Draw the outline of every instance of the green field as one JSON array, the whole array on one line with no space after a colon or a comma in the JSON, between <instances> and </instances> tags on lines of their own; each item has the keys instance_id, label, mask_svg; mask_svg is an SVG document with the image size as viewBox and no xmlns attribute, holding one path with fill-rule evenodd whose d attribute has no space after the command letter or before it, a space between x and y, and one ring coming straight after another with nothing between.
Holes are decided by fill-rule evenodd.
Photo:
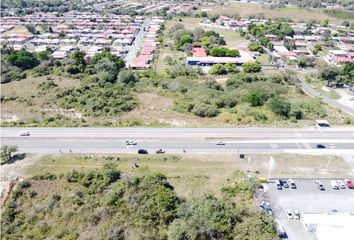
<instances>
[{"instance_id":1,"label":"green field","mask_svg":"<svg viewBox=\"0 0 354 240\"><path fill-rule=\"evenodd\" d=\"M300 8L293 6L289 6L282 8L271 9L266 5L257 4L253 3L233 3L226 5L219 5L215 7L205 7L198 10L198 12L206 12L210 15L217 15L215 14L224 15L232 15L236 14L243 18L247 18L251 16L269 18L289 18L296 22L301 22L305 21L314 20L321 21L327 19L332 23L342 23L343 19L336 18L332 16L326 14L320 9L310 9Z\"/></svg>"},{"instance_id":2,"label":"green field","mask_svg":"<svg viewBox=\"0 0 354 240\"><path fill-rule=\"evenodd\" d=\"M88 171L102 166L106 163L116 163L119 170L126 172L159 172L164 174L175 188L177 193L182 197L190 198L202 196L207 193L212 193L218 196L220 188L226 183L228 178L237 170L245 171L249 161L239 159L236 154L209 154L157 155L144 156L125 154L103 155L96 154L88 155L65 154L61 155L47 155L42 157L28 168L26 175L31 176L48 172L59 174L65 173L73 168L82 171ZM340 157L332 157L331 172L326 172L326 165L328 158L324 156L314 155L280 154L274 154L273 156L276 162L276 166L272 172L272 177L301 177L314 176L323 177L327 176L350 177L352 174L347 166L346 162ZM269 155L261 155L253 154L245 156L251 158L249 169L254 176L267 176ZM139 164L138 168L133 167L135 163ZM257 170L260 174L254 174Z\"/></svg>"}]
</instances>

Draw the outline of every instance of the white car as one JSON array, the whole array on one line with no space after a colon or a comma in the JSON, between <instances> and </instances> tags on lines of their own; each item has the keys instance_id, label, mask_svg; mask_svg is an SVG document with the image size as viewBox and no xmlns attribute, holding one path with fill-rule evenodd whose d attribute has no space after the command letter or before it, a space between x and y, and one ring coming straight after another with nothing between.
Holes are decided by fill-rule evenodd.
<instances>
[{"instance_id":1,"label":"white car","mask_svg":"<svg viewBox=\"0 0 354 240\"><path fill-rule=\"evenodd\" d=\"M294 218L298 220L300 219L300 212L299 214L298 210L294 210Z\"/></svg>"},{"instance_id":2,"label":"white car","mask_svg":"<svg viewBox=\"0 0 354 240\"><path fill-rule=\"evenodd\" d=\"M292 213L289 209L286 209L285 211L287 216L289 219L293 219L294 217Z\"/></svg>"},{"instance_id":3,"label":"white car","mask_svg":"<svg viewBox=\"0 0 354 240\"><path fill-rule=\"evenodd\" d=\"M333 189L338 190L339 190L339 188L338 184L336 180L331 180L330 183Z\"/></svg>"},{"instance_id":4,"label":"white car","mask_svg":"<svg viewBox=\"0 0 354 240\"><path fill-rule=\"evenodd\" d=\"M227 145L222 141L217 141L216 145Z\"/></svg>"},{"instance_id":5,"label":"white car","mask_svg":"<svg viewBox=\"0 0 354 240\"><path fill-rule=\"evenodd\" d=\"M137 142L132 140L127 140L126 143L126 145L137 145Z\"/></svg>"},{"instance_id":6,"label":"white car","mask_svg":"<svg viewBox=\"0 0 354 240\"><path fill-rule=\"evenodd\" d=\"M345 189L346 187L343 181L341 180L337 180L337 182L338 186L342 189Z\"/></svg>"},{"instance_id":7,"label":"white car","mask_svg":"<svg viewBox=\"0 0 354 240\"><path fill-rule=\"evenodd\" d=\"M19 133L19 136L30 136L30 133L27 131L23 131Z\"/></svg>"}]
</instances>

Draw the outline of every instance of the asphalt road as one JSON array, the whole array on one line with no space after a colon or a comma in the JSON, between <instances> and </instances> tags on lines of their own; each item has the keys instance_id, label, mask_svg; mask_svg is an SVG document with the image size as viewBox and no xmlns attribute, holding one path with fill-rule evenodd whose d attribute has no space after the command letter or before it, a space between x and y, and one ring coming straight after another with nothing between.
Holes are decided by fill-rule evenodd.
<instances>
[{"instance_id":1,"label":"asphalt road","mask_svg":"<svg viewBox=\"0 0 354 240\"><path fill-rule=\"evenodd\" d=\"M151 153L156 149L161 148L170 153L182 153L184 148L186 152L199 153L266 153L292 151L316 151L324 153L329 151L350 154L354 149L354 128L331 128L319 130L313 128L305 129L248 128L128 128L18 128L1 128L1 143L7 145L17 145L20 151L31 153L57 153L61 151L66 152L70 149L74 152L81 153L110 153L119 152L136 153L139 148L147 149ZM30 137L20 137L18 133L24 130L30 131ZM135 146L126 146L125 140L134 140L139 143ZM316 145L320 143L325 145L327 149L316 149ZM221 140L226 144L220 146L216 145L217 140Z\"/></svg>"},{"instance_id":2,"label":"asphalt road","mask_svg":"<svg viewBox=\"0 0 354 240\"><path fill-rule=\"evenodd\" d=\"M126 56L125 55L126 66L129 66L135 57L136 57L144 39L144 28L147 27L150 21L149 19L145 19L138 33L135 37L135 39Z\"/></svg>"}]
</instances>

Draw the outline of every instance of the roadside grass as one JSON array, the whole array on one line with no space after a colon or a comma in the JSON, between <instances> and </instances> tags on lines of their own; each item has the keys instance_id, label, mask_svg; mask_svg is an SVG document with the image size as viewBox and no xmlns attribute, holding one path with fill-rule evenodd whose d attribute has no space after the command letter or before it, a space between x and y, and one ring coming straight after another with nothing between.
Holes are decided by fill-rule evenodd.
<instances>
[{"instance_id":1,"label":"roadside grass","mask_svg":"<svg viewBox=\"0 0 354 240\"><path fill-rule=\"evenodd\" d=\"M219 191L224 184L228 182L233 172L240 170L245 172L248 164L247 158L250 157L249 174L256 177L267 177L269 166L268 164L270 155L263 154L259 155L255 154L247 155L245 160L240 160L236 154L175 154L153 155L142 156L133 154L88 154L82 155L72 154L48 155L44 156L34 164L29 166L25 176L32 176L49 172L57 175L64 174L73 169L84 171L88 171L102 166L106 163L113 163L117 164L119 170L129 173L142 172L158 172L167 176L169 181L175 188L179 196L192 199L210 193L220 195ZM353 173L349 169L345 161L341 157L333 156L327 173L326 168L328 157L317 155L281 154L273 154L275 161L275 166L271 173L271 177L352 177ZM138 168L133 167L134 163L138 164Z\"/></svg>"},{"instance_id":2,"label":"roadside grass","mask_svg":"<svg viewBox=\"0 0 354 240\"><path fill-rule=\"evenodd\" d=\"M341 97L335 90L330 87L326 87L326 81L324 81L320 79L317 77L308 76L304 78L306 79L306 81L316 90L320 92L325 96L329 97L336 100L341 98Z\"/></svg>"},{"instance_id":3,"label":"roadside grass","mask_svg":"<svg viewBox=\"0 0 354 240\"><path fill-rule=\"evenodd\" d=\"M341 23L342 20L326 14L319 9L299 8L295 6L289 6L282 8L270 9L268 6L254 3L232 3L227 5L219 5L215 7L206 7L202 8L197 12L202 12L204 11L208 13L208 15L217 15L215 14L224 15L230 15L237 14L243 18L247 18L251 16L262 16L266 18L289 18L296 22L300 22L312 20L316 20L321 21L327 19L332 23Z\"/></svg>"},{"instance_id":4,"label":"roadside grass","mask_svg":"<svg viewBox=\"0 0 354 240\"><path fill-rule=\"evenodd\" d=\"M48 114L55 113L59 110L56 97L57 90L69 87L79 86L81 80L77 79L70 79L53 75L41 77L36 77L29 75L27 78L20 81L16 81L5 84L2 85L2 96L7 97L15 97L16 101L6 101L2 102L1 114L3 118L12 118L9 116L15 116L15 119L23 120L39 116L44 116ZM40 90L39 85L49 80L49 79L54 81L54 83L58 85L57 89Z\"/></svg>"}]
</instances>

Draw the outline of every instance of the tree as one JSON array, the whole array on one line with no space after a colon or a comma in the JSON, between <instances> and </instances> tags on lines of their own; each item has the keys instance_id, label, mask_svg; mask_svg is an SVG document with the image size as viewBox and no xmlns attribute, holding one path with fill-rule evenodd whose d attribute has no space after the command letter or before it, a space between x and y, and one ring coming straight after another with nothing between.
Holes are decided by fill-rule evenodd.
<instances>
[{"instance_id":1,"label":"tree","mask_svg":"<svg viewBox=\"0 0 354 240\"><path fill-rule=\"evenodd\" d=\"M124 83L126 84L133 83L137 82L137 79L133 73L129 70L123 70L119 72L117 80L118 80L118 82Z\"/></svg>"},{"instance_id":2,"label":"tree","mask_svg":"<svg viewBox=\"0 0 354 240\"><path fill-rule=\"evenodd\" d=\"M349 27L350 26L350 22L348 21L344 21L342 24L342 26Z\"/></svg>"},{"instance_id":3,"label":"tree","mask_svg":"<svg viewBox=\"0 0 354 240\"><path fill-rule=\"evenodd\" d=\"M302 68L310 67L314 67L315 65L315 60L317 60L313 57L310 57L302 56L298 58L298 66Z\"/></svg>"},{"instance_id":4,"label":"tree","mask_svg":"<svg viewBox=\"0 0 354 240\"><path fill-rule=\"evenodd\" d=\"M37 35L37 31L34 25L32 24L26 24L25 26L27 30L31 33L35 35L36 33Z\"/></svg>"},{"instance_id":5,"label":"tree","mask_svg":"<svg viewBox=\"0 0 354 240\"><path fill-rule=\"evenodd\" d=\"M1 164L4 164L9 162L13 160L13 153L17 152L17 146L11 145L12 146L4 145L1 148Z\"/></svg>"},{"instance_id":6,"label":"tree","mask_svg":"<svg viewBox=\"0 0 354 240\"><path fill-rule=\"evenodd\" d=\"M85 66L86 64L85 60L84 58L86 54L82 51L75 51L71 54L70 58L72 61L74 65L79 66Z\"/></svg>"},{"instance_id":7,"label":"tree","mask_svg":"<svg viewBox=\"0 0 354 240\"><path fill-rule=\"evenodd\" d=\"M208 14L206 12L202 12L201 15L201 17L206 18L208 17Z\"/></svg>"},{"instance_id":8,"label":"tree","mask_svg":"<svg viewBox=\"0 0 354 240\"><path fill-rule=\"evenodd\" d=\"M322 79L327 81L327 86L329 86L333 83L332 82L336 80L337 76L341 75L339 74L341 73L339 68L337 67L327 65L320 69L320 70L319 74Z\"/></svg>"},{"instance_id":9,"label":"tree","mask_svg":"<svg viewBox=\"0 0 354 240\"><path fill-rule=\"evenodd\" d=\"M61 31L59 34L59 38L65 38L66 35L65 32Z\"/></svg>"},{"instance_id":10,"label":"tree","mask_svg":"<svg viewBox=\"0 0 354 240\"><path fill-rule=\"evenodd\" d=\"M242 66L244 72L249 73L253 73L261 71L261 67L259 63L255 62L245 62Z\"/></svg>"},{"instance_id":11,"label":"tree","mask_svg":"<svg viewBox=\"0 0 354 240\"><path fill-rule=\"evenodd\" d=\"M283 98L278 96L274 96L274 97L270 99L269 104L272 111L277 114L288 118L289 114L291 108L291 104Z\"/></svg>"},{"instance_id":12,"label":"tree","mask_svg":"<svg viewBox=\"0 0 354 240\"><path fill-rule=\"evenodd\" d=\"M47 51L42 51L37 54L37 55L40 60L45 61L43 60L48 60L49 58L50 53Z\"/></svg>"},{"instance_id":13,"label":"tree","mask_svg":"<svg viewBox=\"0 0 354 240\"><path fill-rule=\"evenodd\" d=\"M349 63L345 65L344 65L343 69L343 73L346 75L353 77L354 75L354 62L350 62L352 63Z\"/></svg>"},{"instance_id":14,"label":"tree","mask_svg":"<svg viewBox=\"0 0 354 240\"><path fill-rule=\"evenodd\" d=\"M190 35L187 34L183 35L180 39L178 43L177 48L181 48L182 47L186 44L189 43L193 43L193 37Z\"/></svg>"},{"instance_id":15,"label":"tree","mask_svg":"<svg viewBox=\"0 0 354 240\"><path fill-rule=\"evenodd\" d=\"M201 41L202 37L203 38L205 31L203 28L197 27L195 28L194 28L193 32L193 36L196 41Z\"/></svg>"},{"instance_id":16,"label":"tree","mask_svg":"<svg viewBox=\"0 0 354 240\"><path fill-rule=\"evenodd\" d=\"M22 49L18 51L13 51L8 55L7 60L8 63L14 66L16 66L22 69L23 70L31 69L38 65L40 63L39 61L34 54L27 51L23 49Z\"/></svg>"}]
</instances>

